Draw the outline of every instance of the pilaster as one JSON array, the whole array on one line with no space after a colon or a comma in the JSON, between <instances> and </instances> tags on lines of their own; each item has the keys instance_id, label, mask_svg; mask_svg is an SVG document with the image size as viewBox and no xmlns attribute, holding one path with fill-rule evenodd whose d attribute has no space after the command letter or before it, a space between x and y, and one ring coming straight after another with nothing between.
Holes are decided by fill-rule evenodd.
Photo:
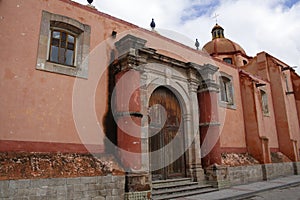
<instances>
[{"instance_id":1,"label":"pilaster","mask_svg":"<svg viewBox=\"0 0 300 200\"><path fill-rule=\"evenodd\" d=\"M150 184L149 179L150 175L148 170L143 165L143 156L142 121L143 115L141 106L141 78L143 70L141 66L145 61L139 54L140 49L144 48L146 41L140 38L138 38L132 35L127 35L115 43L118 54L118 58L112 65L115 76L116 83L115 86L115 98L114 115L117 120L117 142L119 149L119 153L120 159L127 172L126 177L126 190L125 199L140 199L141 196L144 200L150 198Z\"/></svg>"},{"instance_id":2,"label":"pilaster","mask_svg":"<svg viewBox=\"0 0 300 200\"><path fill-rule=\"evenodd\" d=\"M201 150L202 158L202 164L204 168L205 168L213 164L221 165L221 160L220 141L219 137L220 133L219 126L218 103L218 98L217 94L219 91L219 85L215 83L213 78L214 74L218 69L218 68L210 64L205 64L199 71L200 75L202 78L201 85L200 83L198 94L199 109L200 117L199 121L200 131Z\"/></svg>"}]
</instances>

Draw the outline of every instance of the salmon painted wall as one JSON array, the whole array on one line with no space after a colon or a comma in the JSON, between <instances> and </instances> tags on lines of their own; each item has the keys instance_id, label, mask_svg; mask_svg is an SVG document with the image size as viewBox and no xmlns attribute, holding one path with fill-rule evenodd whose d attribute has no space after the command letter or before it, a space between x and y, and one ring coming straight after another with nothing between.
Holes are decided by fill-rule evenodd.
<instances>
[{"instance_id":1,"label":"salmon painted wall","mask_svg":"<svg viewBox=\"0 0 300 200\"><path fill-rule=\"evenodd\" d=\"M266 136L269 140L269 147L272 149L278 149L278 141L276 125L275 120L274 108L272 95L272 91L270 83L270 79L268 69L267 57L265 52L261 52L254 57L249 64L242 68L254 75L256 75L251 77L258 83L263 83L267 85L260 88L267 93L268 105L269 114L262 114L262 102L260 93L259 88L255 91L256 95L255 94L256 102L256 108L259 121L260 136Z\"/></svg>"},{"instance_id":2,"label":"salmon painted wall","mask_svg":"<svg viewBox=\"0 0 300 200\"><path fill-rule=\"evenodd\" d=\"M233 68L228 66L226 64L222 65L219 65L220 69L219 70L223 72L232 76L233 88L234 98L234 102L235 108L227 108L219 105L219 112L221 125L220 127L221 133L220 144L221 142L221 147L224 152L231 151L245 151L246 147L245 132L244 119L242 106L241 91L239 80L239 76L238 69Z\"/></svg>"},{"instance_id":3,"label":"salmon painted wall","mask_svg":"<svg viewBox=\"0 0 300 200\"><path fill-rule=\"evenodd\" d=\"M108 109L108 76L107 67L109 63L111 52L114 47L114 43L127 34L132 34L147 40L146 46L154 49L163 54L185 62L193 62L201 65L209 63L219 67L219 71L225 72L233 78L235 109L219 107L221 126L221 147L226 150L233 149L246 149L244 122L238 69L210 57L202 51L198 51L165 38L154 32L149 31L97 11L91 8L66 0L11 0L0 2L1 24L0 32L1 46L5 46L5 51L0 51L1 64L0 73L2 79L0 86L3 96L0 100L1 109L0 118L1 123L0 130L0 140L4 145L0 145L0 151L10 148L9 144L13 144L18 150L34 148L49 152L52 147L54 152L59 149L71 151L79 147L70 145L84 143L99 151L103 151L104 146L105 116ZM36 70L37 53L42 10L72 18L91 27L91 32L88 80L42 71ZM117 38L113 39L110 34L113 30L117 31ZM24 141L21 143L14 143L18 141ZM116 134L110 132L106 134ZM59 144L54 149L55 144Z\"/></svg>"},{"instance_id":4,"label":"salmon painted wall","mask_svg":"<svg viewBox=\"0 0 300 200\"><path fill-rule=\"evenodd\" d=\"M298 116L299 125L300 127L300 76L295 73L296 72L292 72L291 75L293 85L293 89L296 101L297 112Z\"/></svg>"},{"instance_id":5,"label":"salmon painted wall","mask_svg":"<svg viewBox=\"0 0 300 200\"><path fill-rule=\"evenodd\" d=\"M292 138L298 141L299 144L300 131L299 124L297 119L298 119L297 107L295 99L295 94L287 94L289 95L285 95L286 104L287 108L288 116L289 123L289 127L292 133ZM287 82L286 80L285 87L286 85L285 91L288 92L294 92L293 89L292 78L290 70L286 70L288 71L284 71L286 78Z\"/></svg>"},{"instance_id":6,"label":"salmon painted wall","mask_svg":"<svg viewBox=\"0 0 300 200\"><path fill-rule=\"evenodd\" d=\"M112 30L117 29L121 31L135 26L112 19L93 12L94 10L69 1L54 0L50 1L44 0L11 0L0 2L1 24L0 35L1 47L5 47L0 52L1 64L0 73L1 79L0 88L2 95L0 101L1 108L0 119L1 123L0 130L1 150L13 149L21 151L25 149L31 149L39 151L72 151L76 149L83 152L88 148L93 151L102 152L104 135L102 129L104 125L102 120L107 110L107 58L108 47L113 45L102 45L104 40L109 38ZM89 80L79 79L68 76L36 70L37 53L42 10L72 18L91 26L91 33L89 67ZM75 113L79 112L82 118L90 118L98 123L92 125L87 121L82 124L76 124L73 116L75 107ZM80 106L75 105L72 110L72 102L86 104L85 108L93 112L89 113L84 110L79 110ZM96 98L89 98L85 96L76 96L74 102L74 89L77 95L92 95ZM85 143L86 147L71 145ZM107 39L106 43L110 44L114 41ZM102 76L96 77L100 72ZM15 143L22 140L22 143Z\"/></svg>"},{"instance_id":7,"label":"salmon painted wall","mask_svg":"<svg viewBox=\"0 0 300 200\"><path fill-rule=\"evenodd\" d=\"M298 155L298 151L294 145L293 141L298 141L299 133L299 128L297 112L294 112L297 110L295 102L294 94L286 94L287 88L285 76L290 77L289 72L282 71L280 66L278 64L282 65L284 68L284 63L281 63L273 58L269 56L268 59L269 72L271 84L273 101L274 105L275 118L278 137L279 147L280 151L285 154L293 161L297 160ZM290 79L287 80L290 81Z\"/></svg>"},{"instance_id":8,"label":"salmon painted wall","mask_svg":"<svg viewBox=\"0 0 300 200\"><path fill-rule=\"evenodd\" d=\"M266 83L265 90L267 94L268 101L268 105L269 113L265 115L261 113L262 119L262 123L264 127L264 132L262 136L264 136L268 138L269 140L269 148L278 149L278 141L276 125L275 120L274 110L273 101L271 93L271 87L269 83ZM259 103L261 107L262 104L261 100L261 96L259 96ZM262 108L260 107L260 111Z\"/></svg>"}]
</instances>

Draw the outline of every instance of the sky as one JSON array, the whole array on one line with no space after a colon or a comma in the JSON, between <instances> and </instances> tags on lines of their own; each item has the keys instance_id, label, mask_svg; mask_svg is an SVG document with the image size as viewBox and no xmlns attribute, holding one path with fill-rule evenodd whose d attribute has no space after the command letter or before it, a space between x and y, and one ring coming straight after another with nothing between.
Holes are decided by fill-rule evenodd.
<instances>
[{"instance_id":1,"label":"sky","mask_svg":"<svg viewBox=\"0 0 300 200\"><path fill-rule=\"evenodd\" d=\"M258 53L264 51L286 63L291 67L298 66L295 70L300 74L300 0L196 0L100 0L94 0L93 5L100 11L129 22L143 28L150 29L150 22L153 17L156 23L156 30L161 34L169 37L194 48L195 39L197 38L201 47L211 40L211 30L216 22L224 28L225 37L241 45L246 52L248 56L254 56ZM87 4L87 0L73 0L83 4Z\"/></svg>"}]
</instances>

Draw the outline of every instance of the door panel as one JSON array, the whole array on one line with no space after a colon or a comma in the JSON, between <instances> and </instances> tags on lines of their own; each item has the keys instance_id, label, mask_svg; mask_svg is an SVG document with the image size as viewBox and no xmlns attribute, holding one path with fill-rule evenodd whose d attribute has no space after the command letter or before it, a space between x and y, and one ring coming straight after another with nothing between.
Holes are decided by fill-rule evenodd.
<instances>
[{"instance_id":1,"label":"door panel","mask_svg":"<svg viewBox=\"0 0 300 200\"><path fill-rule=\"evenodd\" d=\"M150 163L151 169L157 169L158 166L166 166L163 168L155 171L151 170L153 179L166 179L170 178L183 177L185 176L185 172L184 155L182 155L184 151L184 147L183 126L181 123L182 119L181 112L181 108L179 103L175 95L171 91L164 87L160 87L154 91L150 99L149 105L150 109L150 116L151 120L149 123L149 135L150 133L149 146L150 152L161 150L157 156L150 156ZM181 155L177 160L178 155Z\"/></svg>"}]
</instances>

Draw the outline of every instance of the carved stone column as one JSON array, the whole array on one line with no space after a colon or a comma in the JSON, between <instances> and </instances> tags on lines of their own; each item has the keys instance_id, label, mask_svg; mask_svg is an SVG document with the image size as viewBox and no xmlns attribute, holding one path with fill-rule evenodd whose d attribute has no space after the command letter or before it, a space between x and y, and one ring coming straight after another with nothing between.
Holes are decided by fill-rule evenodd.
<instances>
[{"instance_id":1,"label":"carved stone column","mask_svg":"<svg viewBox=\"0 0 300 200\"><path fill-rule=\"evenodd\" d=\"M200 120L200 134L201 142L202 164L205 170L207 182L215 187L220 188L225 188L230 186L230 182L229 178L228 169L226 166L221 166L221 162L220 139L219 140L220 132L219 126L218 103L218 99L219 85L214 82L213 78L213 74L219 69L211 64L206 64L199 72L202 77L202 82L199 88L198 95L199 106Z\"/></svg>"},{"instance_id":2,"label":"carved stone column","mask_svg":"<svg viewBox=\"0 0 300 200\"><path fill-rule=\"evenodd\" d=\"M119 148L119 154L121 162L126 169L126 190L125 199L133 199L137 195L145 197L145 199L149 198L150 193L149 172L143 168L142 159L142 139L141 135L142 131L141 122L143 116L141 112L141 69L138 67L144 63L143 59L139 56L139 50L145 47L146 40L130 35L127 35L118 41L115 45L118 51L118 59L114 62L115 80L115 107L112 109L117 122L117 144Z\"/></svg>"},{"instance_id":3,"label":"carved stone column","mask_svg":"<svg viewBox=\"0 0 300 200\"><path fill-rule=\"evenodd\" d=\"M204 171L201 164L201 154L200 145L199 122L199 107L197 94L199 85L200 84L199 77L197 73L197 69L201 67L201 66L194 63L189 63L187 64L191 67L188 71L189 89L189 96L191 100L190 109L191 109L190 114L189 116L185 116L184 119L189 123L185 123L190 127L187 127L188 139L189 140L188 144L191 144L188 150L188 172L188 176L192 177L193 181L198 181L196 182L201 183L205 181Z\"/></svg>"},{"instance_id":4,"label":"carved stone column","mask_svg":"<svg viewBox=\"0 0 300 200\"><path fill-rule=\"evenodd\" d=\"M205 168L213 164L221 165L221 160L220 143L219 136L220 132L219 127L218 102L219 85L214 82L213 78L213 74L219 69L211 64L206 64L201 68L199 72L202 78L202 81L199 88L198 94L199 110L200 118L199 122L200 128L200 138L201 144L202 164L204 168Z\"/></svg>"}]
</instances>

